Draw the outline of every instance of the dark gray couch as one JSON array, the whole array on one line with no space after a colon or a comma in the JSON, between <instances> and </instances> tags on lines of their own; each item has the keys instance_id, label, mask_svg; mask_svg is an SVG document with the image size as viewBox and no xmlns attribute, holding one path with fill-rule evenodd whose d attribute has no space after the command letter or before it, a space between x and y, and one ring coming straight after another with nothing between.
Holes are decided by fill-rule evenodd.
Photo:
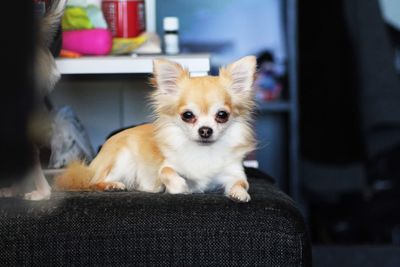
<instances>
[{"instance_id":1,"label":"dark gray couch","mask_svg":"<svg viewBox=\"0 0 400 267\"><path fill-rule=\"evenodd\" d=\"M310 241L301 215L291 199L272 184L269 177L253 169L248 169L252 199L250 203L244 204L236 203L219 194L170 195L129 192L96 193L90 192L54 193L50 201L35 202L13 199L0 199L0 261L2 266L75 266L129 266L286 266L311 266Z\"/></svg>"}]
</instances>

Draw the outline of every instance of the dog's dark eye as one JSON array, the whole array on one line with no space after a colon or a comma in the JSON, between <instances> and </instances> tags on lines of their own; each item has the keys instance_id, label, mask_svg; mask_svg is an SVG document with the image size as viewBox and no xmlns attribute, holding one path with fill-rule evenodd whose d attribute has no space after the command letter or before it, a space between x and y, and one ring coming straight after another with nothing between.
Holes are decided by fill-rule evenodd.
<instances>
[{"instance_id":1,"label":"dog's dark eye","mask_svg":"<svg viewBox=\"0 0 400 267\"><path fill-rule=\"evenodd\" d=\"M181 114L181 116L182 120L186 122L194 122L195 118L195 116L191 111L187 111Z\"/></svg>"},{"instance_id":2,"label":"dog's dark eye","mask_svg":"<svg viewBox=\"0 0 400 267\"><path fill-rule=\"evenodd\" d=\"M225 111L220 111L216 114L216 118L215 118L218 123L224 123L228 121L229 117L229 113Z\"/></svg>"}]
</instances>

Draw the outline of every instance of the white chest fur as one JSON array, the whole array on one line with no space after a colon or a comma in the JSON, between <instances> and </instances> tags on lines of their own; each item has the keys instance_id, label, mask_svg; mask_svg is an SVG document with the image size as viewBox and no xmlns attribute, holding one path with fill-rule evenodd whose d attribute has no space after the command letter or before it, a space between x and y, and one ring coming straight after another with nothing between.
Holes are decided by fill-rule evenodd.
<instances>
[{"instance_id":1,"label":"white chest fur","mask_svg":"<svg viewBox=\"0 0 400 267\"><path fill-rule=\"evenodd\" d=\"M166 158L169 164L181 175L190 180L198 181L211 179L223 171L225 167L229 165L231 160L230 150L222 147L218 144L208 145L201 145L194 143L187 142L185 145L174 151L166 151Z\"/></svg>"},{"instance_id":2,"label":"white chest fur","mask_svg":"<svg viewBox=\"0 0 400 267\"><path fill-rule=\"evenodd\" d=\"M233 165L240 165L245 153L235 150L238 144L242 143L244 135L240 128L236 129L233 127L226 132L224 136L212 144L206 145L202 145L187 139L175 130L173 135L171 130L167 133L168 138L164 139L166 145L161 148L163 154L165 158L165 164L173 168L178 174L187 179L192 190L197 191L205 191L218 184L218 178L226 174Z\"/></svg>"}]
</instances>

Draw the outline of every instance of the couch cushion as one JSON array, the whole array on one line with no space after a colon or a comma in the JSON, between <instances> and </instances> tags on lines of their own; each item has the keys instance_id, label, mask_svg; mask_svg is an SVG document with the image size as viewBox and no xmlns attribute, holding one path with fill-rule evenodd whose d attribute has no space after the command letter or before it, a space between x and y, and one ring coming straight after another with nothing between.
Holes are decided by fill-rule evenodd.
<instances>
[{"instance_id":1,"label":"couch cushion","mask_svg":"<svg viewBox=\"0 0 400 267\"><path fill-rule=\"evenodd\" d=\"M134 192L112 192L108 193L88 192L55 192L49 201L34 202L12 199L0 199L0 259L3 264L14 265L116 265L144 265L159 266L163 265L188 266L198 265L227 266L306 266L310 264L310 246L303 219L291 199L268 181L268 177L254 171L248 170L250 175L259 177L249 179L252 200L248 203L236 203L218 193L208 194L175 195Z\"/></svg>"}]
</instances>

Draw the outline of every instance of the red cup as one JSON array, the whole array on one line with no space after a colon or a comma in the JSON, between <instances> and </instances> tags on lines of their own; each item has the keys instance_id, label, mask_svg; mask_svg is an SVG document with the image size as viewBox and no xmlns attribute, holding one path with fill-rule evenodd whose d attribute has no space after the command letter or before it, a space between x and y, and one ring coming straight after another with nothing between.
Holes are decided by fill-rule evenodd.
<instances>
[{"instance_id":1,"label":"red cup","mask_svg":"<svg viewBox=\"0 0 400 267\"><path fill-rule=\"evenodd\" d=\"M102 10L108 25L113 37L126 38L131 38L137 36L145 30L145 11L144 0L102 0Z\"/></svg>"}]
</instances>

